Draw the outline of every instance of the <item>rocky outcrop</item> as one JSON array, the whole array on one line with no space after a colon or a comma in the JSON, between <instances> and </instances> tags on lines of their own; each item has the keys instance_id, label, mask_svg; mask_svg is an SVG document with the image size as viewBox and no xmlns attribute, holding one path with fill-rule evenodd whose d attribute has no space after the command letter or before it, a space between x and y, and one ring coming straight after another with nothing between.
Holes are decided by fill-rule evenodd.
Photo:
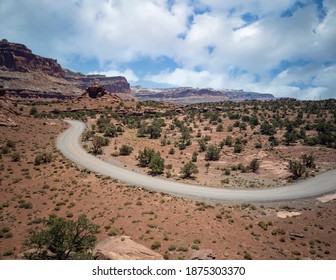
<instances>
[{"instance_id":1,"label":"rocky outcrop","mask_svg":"<svg viewBox=\"0 0 336 280\"><path fill-rule=\"evenodd\" d=\"M132 87L132 94L136 97L141 101L151 100L171 102L177 104L184 105L207 102L237 101L248 100L273 100L274 96L270 94L263 94L252 92L247 92L240 90L217 90L210 88L194 88L188 87L166 88L162 88L148 89L137 86L138 87Z\"/></svg>"},{"instance_id":2,"label":"rocky outcrop","mask_svg":"<svg viewBox=\"0 0 336 280\"><path fill-rule=\"evenodd\" d=\"M214 250L208 249L199 249L201 250L194 251L190 258L190 260L211 260L216 259L216 257L213 251Z\"/></svg>"},{"instance_id":3,"label":"rocky outcrop","mask_svg":"<svg viewBox=\"0 0 336 280\"><path fill-rule=\"evenodd\" d=\"M17 115L17 113L11 109L12 105L12 103L4 97L5 96L0 95L0 126L9 126L14 127L18 125L16 123L12 118ZM3 93L1 87L0 86L0 91L1 95Z\"/></svg>"},{"instance_id":4,"label":"rocky outcrop","mask_svg":"<svg viewBox=\"0 0 336 280\"><path fill-rule=\"evenodd\" d=\"M99 85L95 85L87 88L85 93L83 94L87 94L90 98L96 98L104 96L106 93L107 95L106 87L104 86Z\"/></svg>"},{"instance_id":5,"label":"rocky outcrop","mask_svg":"<svg viewBox=\"0 0 336 280\"><path fill-rule=\"evenodd\" d=\"M107 77L104 75L84 75L80 73L76 73L66 69L65 75L66 73L65 79L75 85L80 89L85 90L89 87L96 84L103 85L108 92L116 94L124 99L132 99L134 98L129 84L125 77L119 76L111 77Z\"/></svg>"},{"instance_id":6,"label":"rocky outcrop","mask_svg":"<svg viewBox=\"0 0 336 280\"><path fill-rule=\"evenodd\" d=\"M8 95L20 98L53 98L62 99L78 97L90 86L98 84L105 86L107 92L115 94L124 99L133 99L134 97L131 92L130 85L124 77L107 77L103 75L85 75L80 73L76 73L62 68L55 59L46 58L33 54L32 51L22 44L11 43L3 39L0 43L0 84L4 85Z\"/></svg>"},{"instance_id":7,"label":"rocky outcrop","mask_svg":"<svg viewBox=\"0 0 336 280\"><path fill-rule=\"evenodd\" d=\"M116 237L111 237L103 240L98 243L95 247L93 251L93 255L95 259L104 260L161 260L164 258L160 254L153 251L144 246L133 241L130 237L126 236L118 236Z\"/></svg>"},{"instance_id":8,"label":"rocky outcrop","mask_svg":"<svg viewBox=\"0 0 336 280\"><path fill-rule=\"evenodd\" d=\"M0 43L0 66L2 70L24 72L37 71L41 71L51 76L60 77L64 77L65 75L63 68L57 62L57 60L49 58L46 58L33 54L32 51L22 44L11 43L3 39Z\"/></svg>"}]
</instances>

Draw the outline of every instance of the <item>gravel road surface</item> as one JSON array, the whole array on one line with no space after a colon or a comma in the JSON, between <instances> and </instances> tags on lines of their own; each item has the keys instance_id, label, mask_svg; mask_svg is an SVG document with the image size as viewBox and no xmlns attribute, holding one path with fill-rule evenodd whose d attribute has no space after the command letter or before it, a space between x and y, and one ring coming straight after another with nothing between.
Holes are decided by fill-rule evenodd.
<instances>
[{"instance_id":1,"label":"gravel road surface","mask_svg":"<svg viewBox=\"0 0 336 280\"><path fill-rule=\"evenodd\" d=\"M266 189L240 190L216 188L182 183L149 176L132 171L112 164L104 161L86 152L82 147L80 140L81 135L85 128L85 123L73 120L66 120L71 126L58 137L56 143L57 147L65 157L85 168L92 171L118 180L127 184L146 188L147 189L179 196L202 200L230 201L245 202L263 202L270 201L291 200L316 196L336 190L336 170L332 170L311 178L281 187Z\"/></svg>"}]
</instances>

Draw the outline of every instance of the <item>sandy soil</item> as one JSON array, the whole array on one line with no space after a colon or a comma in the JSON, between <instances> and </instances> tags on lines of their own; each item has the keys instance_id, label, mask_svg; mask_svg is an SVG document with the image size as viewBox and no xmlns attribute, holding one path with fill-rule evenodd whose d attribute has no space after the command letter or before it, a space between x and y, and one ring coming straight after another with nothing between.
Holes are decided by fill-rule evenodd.
<instances>
[{"instance_id":1,"label":"sandy soil","mask_svg":"<svg viewBox=\"0 0 336 280\"><path fill-rule=\"evenodd\" d=\"M102 240L110 234L128 235L135 241L148 247L155 241L161 242L161 247L156 250L167 259L188 259L196 249L212 249L218 259L336 259L336 200L322 203L314 199L262 204L208 203L174 197L121 184L111 179L82 170L66 159L55 149L55 138L66 126L64 122L53 119L36 119L32 117L16 117L17 128L0 127L0 146L5 145L8 140L13 140L16 146L7 154L3 154L0 160L0 245L0 254L3 259L11 259L24 250L23 241L27 238L29 230L40 228L42 219L53 213L63 217L76 218L81 213L85 213L95 223L102 227L97 239ZM34 162L36 155L45 151L52 153L53 162L36 166ZM288 151L284 148L277 151L284 156L299 154L303 151L294 146ZM276 216L279 211L301 212L301 215L283 219ZM328 149L321 148L322 155L318 162L328 162ZM115 139L119 141L118 145L129 137L127 141L135 141L127 131L123 137ZM21 155L21 161L13 162L11 156L15 151ZM174 164L182 159L169 157L177 174L179 169ZM210 167L209 176L215 177L215 164ZM125 157L125 164L130 164L137 151L130 157ZM304 238L291 236L290 232L299 232ZM165 156L166 147L162 147ZM190 154L192 150L183 151Z\"/></svg>"}]
</instances>

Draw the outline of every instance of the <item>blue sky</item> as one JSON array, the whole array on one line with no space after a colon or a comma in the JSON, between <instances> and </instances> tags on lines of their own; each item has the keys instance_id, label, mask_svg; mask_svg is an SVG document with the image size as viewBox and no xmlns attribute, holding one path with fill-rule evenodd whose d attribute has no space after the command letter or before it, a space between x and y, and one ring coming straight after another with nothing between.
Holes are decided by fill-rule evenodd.
<instances>
[{"instance_id":1,"label":"blue sky","mask_svg":"<svg viewBox=\"0 0 336 280\"><path fill-rule=\"evenodd\" d=\"M27 45L34 52L43 56L55 58L66 68L85 73L102 73L110 76L123 75L134 84L143 80L182 86L209 87L220 89L240 89L271 93L278 97L287 96L301 99L336 98L336 0L284 0L278 1L258 0L106 0L0 0L0 37Z\"/></svg>"}]
</instances>

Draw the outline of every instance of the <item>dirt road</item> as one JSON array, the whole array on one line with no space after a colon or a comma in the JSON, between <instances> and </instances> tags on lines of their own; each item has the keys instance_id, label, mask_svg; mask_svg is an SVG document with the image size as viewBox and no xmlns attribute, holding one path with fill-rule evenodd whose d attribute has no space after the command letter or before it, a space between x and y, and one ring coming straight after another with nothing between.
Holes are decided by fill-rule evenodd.
<instances>
[{"instance_id":1,"label":"dirt road","mask_svg":"<svg viewBox=\"0 0 336 280\"><path fill-rule=\"evenodd\" d=\"M332 170L312 178L282 187L268 189L248 190L235 190L215 188L195 185L186 184L145 175L108 163L94 156L87 153L82 147L80 141L80 137L85 128L85 123L78 121L66 120L71 126L57 138L57 147L63 154L67 158L85 168L103 175L111 177L125 183L169 194L203 200L259 202L286 200L290 200L315 196L336 190L336 170Z\"/></svg>"}]
</instances>

